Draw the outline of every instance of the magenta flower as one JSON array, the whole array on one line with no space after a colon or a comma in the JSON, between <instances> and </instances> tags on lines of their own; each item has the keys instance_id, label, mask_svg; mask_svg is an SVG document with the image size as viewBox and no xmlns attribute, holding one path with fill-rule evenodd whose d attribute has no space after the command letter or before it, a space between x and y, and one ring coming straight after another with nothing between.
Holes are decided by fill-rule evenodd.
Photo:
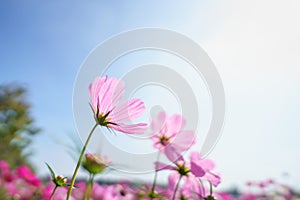
<instances>
[{"instance_id":1,"label":"magenta flower","mask_svg":"<svg viewBox=\"0 0 300 200\"><path fill-rule=\"evenodd\" d=\"M106 190L106 186L102 185L100 185L96 182L95 184L94 182L93 193L93 199L104 199L105 194Z\"/></svg>"},{"instance_id":2,"label":"magenta flower","mask_svg":"<svg viewBox=\"0 0 300 200\"><path fill-rule=\"evenodd\" d=\"M216 173L211 171L214 167L214 163L211 160L207 159L201 159L200 154L201 153L196 152L192 152L190 156L190 161L185 161L183 157L181 155L176 161L174 157L174 154L172 153L167 152L166 156L167 156L169 160L173 162L174 165L169 165L159 162L155 162L155 166L156 170L172 170L176 172L179 176L184 176L188 177L192 175L194 177L203 178L208 181L211 182L212 185L217 186L220 182L220 176Z\"/></svg>"},{"instance_id":3,"label":"magenta flower","mask_svg":"<svg viewBox=\"0 0 300 200\"><path fill-rule=\"evenodd\" d=\"M188 149L192 145L195 143L195 136L193 131L189 130L184 130L186 122L182 115L176 114L172 116L168 117L166 112L160 112L156 118L151 120L151 127L153 134L150 138L153 142L154 148L158 149L165 154L171 154L172 152L177 155L176 160L180 154Z\"/></svg>"},{"instance_id":4,"label":"magenta flower","mask_svg":"<svg viewBox=\"0 0 300 200\"><path fill-rule=\"evenodd\" d=\"M183 179L186 186L189 185L187 191L193 191L193 193L201 197L205 197L206 193L204 188L200 185L199 178L202 180L206 180L212 184L213 186L217 186L220 182L220 176L211 170L214 168L214 164L211 160L205 159L201 159L200 153L196 152L192 152L190 156L190 161L185 161L181 155L177 161L174 157L175 154L167 152L166 156L173 162L173 165L169 165L159 162L155 162L156 170L169 170L173 171L169 178L169 185L170 191L175 191L173 194L173 200L175 195L179 195L176 192L178 188L178 183Z\"/></svg>"},{"instance_id":5,"label":"magenta flower","mask_svg":"<svg viewBox=\"0 0 300 200\"><path fill-rule=\"evenodd\" d=\"M37 193L38 188L37 187L30 184L25 180L21 178L16 178L16 179L10 182L7 182L3 185L9 196L13 198L10 199L23 199L21 200L31 199L31 198L36 191Z\"/></svg>"},{"instance_id":6,"label":"magenta flower","mask_svg":"<svg viewBox=\"0 0 300 200\"><path fill-rule=\"evenodd\" d=\"M195 178L189 177L182 177L182 179L184 182L184 183L180 189L178 191L176 195L176 199L205 199L203 198L209 195L209 189L203 185L200 184L200 181ZM173 195L176 185L178 182L179 178L180 178L178 174L174 173L173 173L169 176L168 183L169 187L168 194L170 197Z\"/></svg>"},{"instance_id":7,"label":"magenta flower","mask_svg":"<svg viewBox=\"0 0 300 200\"><path fill-rule=\"evenodd\" d=\"M215 194L216 198L216 199L225 200L232 200L235 198L232 196L233 195L225 192L219 192Z\"/></svg>"},{"instance_id":8,"label":"magenta flower","mask_svg":"<svg viewBox=\"0 0 300 200\"><path fill-rule=\"evenodd\" d=\"M136 98L127 101L123 103L119 103L124 93L124 85L123 81L114 78L110 78L106 77L98 77L90 84L89 88L90 104L93 110L95 119L98 124L124 133L131 134L142 133L145 131L147 124L143 123L133 124L125 124L137 118L142 115L145 109L145 105L141 100Z\"/></svg>"},{"instance_id":9,"label":"magenta flower","mask_svg":"<svg viewBox=\"0 0 300 200\"><path fill-rule=\"evenodd\" d=\"M190 156L191 168L191 170L196 177L201 177L209 182L214 186L218 186L221 180L220 175L217 173L212 171L215 167L215 165L213 161L208 159L201 159L200 153L198 152L192 152Z\"/></svg>"},{"instance_id":10,"label":"magenta flower","mask_svg":"<svg viewBox=\"0 0 300 200\"><path fill-rule=\"evenodd\" d=\"M13 177L14 179L12 172L11 174L10 168L7 162L3 160L0 160L0 178L4 179L7 182L9 182L13 180Z\"/></svg>"},{"instance_id":11,"label":"magenta flower","mask_svg":"<svg viewBox=\"0 0 300 200\"><path fill-rule=\"evenodd\" d=\"M130 188L128 184L118 183L117 184L111 185L107 187L103 197L104 200L134 200L136 199L133 192L132 188Z\"/></svg>"},{"instance_id":12,"label":"magenta flower","mask_svg":"<svg viewBox=\"0 0 300 200\"><path fill-rule=\"evenodd\" d=\"M67 195L66 192L67 194L67 188L63 187L59 187L58 189L57 187L56 193L55 191L54 198L52 199L57 200L65 200ZM42 195L43 199L48 200L50 197L53 190L55 186L55 185L51 183L52 184L47 185L43 190L43 191ZM71 198L74 199L76 198Z\"/></svg>"},{"instance_id":13,"label":"magenta flower","mask_svg":"<svg viewBox=\"0 0 300 200\"><path fill-rule=\"evenodd\" d=\"M34 186L39 187L41 184L41 182L35 174L31 172L31 171L27 166L23 165L23 166L18 167L16 171L19 177L23 179L30 184Z\"/></svg>"}]
</instances>

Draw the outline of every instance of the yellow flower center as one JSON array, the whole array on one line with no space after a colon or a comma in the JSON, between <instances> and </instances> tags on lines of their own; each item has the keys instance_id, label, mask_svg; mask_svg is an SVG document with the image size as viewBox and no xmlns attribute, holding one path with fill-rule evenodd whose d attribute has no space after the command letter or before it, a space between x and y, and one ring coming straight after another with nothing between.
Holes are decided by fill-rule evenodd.
<instances>
[{"instance_id":1,"label":"yellow flower center","mask_svg":"<svg viewBox=\"0 0 300 200\"><path fill-rule=\"evenodd\" d=\"M170 138L164 135L160 136L159 140L161 145L166 146L170 143Z\"/></svg>"}]
</instances>

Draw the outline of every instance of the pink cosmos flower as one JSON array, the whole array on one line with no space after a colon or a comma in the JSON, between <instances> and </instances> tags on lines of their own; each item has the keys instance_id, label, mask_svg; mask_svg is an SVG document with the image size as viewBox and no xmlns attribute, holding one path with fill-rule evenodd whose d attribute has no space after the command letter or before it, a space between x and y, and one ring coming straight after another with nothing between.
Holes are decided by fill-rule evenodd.
<instances>
[{"instance_id":1,"label":"pink cosmos flower","mask_svg":"<svg viewBox=\"0 0 300 200\"><path fill-rule=\"evenodd\" d=\"M7 182L9 182L13 180L13 175L10 170L9 165L6 161L2 160L0 162L0 178L1 178Z\"/></svg>"},{"instance_id":2,"label":"pink cosmos flower","mask_svg":"<svg viewBox=\"0 0 300 200\"><path fill-rule=\"evenodd\" d=\"M212 171L215 167L215 165L213 161L208 159L202 159L200 153L198 152L192 152L190 156L191 168L191 170L196 177L202 177L209 182L214 186L218 186L221 180L220 175L217 173Z\"/></svg>"},{"instance_id":3,"label":"pink cosmos flower","mask_svg":"<svg viewBox=\"0 0 300 200\"><path fill-rule=\"evenodd\" d=\"M198 193L200 193L200 187L201 187L198 180L197 182L194 176L190 173L186 176L182 176L181 179L184 183L182 187L177 191L176 195L176 199L197 199ZM167 195L169 198L167 199L171 199L174 194L174 191L179 180L180 176L180 174L178 173L173 173L169 175L168 180L168 191Z\"/></svg>"},{"instance_id":4,"label":"pink cosmos flower","mask_svg":"<svg viewBox=\"0 0 300 200\"><path fill-rule=\"evenodd\" d=\"M190 156L190 161L185 161L183 157L181 155L176 161L173 153L167 154L166 155L170 161L172 161L174 165L169 165L159 162L155 162L156 171L157 170L171 170L175 171L178 175L183 176L188 176L192 175L195 177L203 177L207 180L211 182L214 186L218 185L220 181L220 176L215 173L211 171L214 167L214 163L210 160L206 159L201 159L200 154L201 153L196 152L192 152Z\"/></svg>"},{"instance_id":5,"label":"pink cosmos flower","mask_svg":"<svg viewBox=\"0 0 300 200\"><path fill-rule=\"evenodd\" d=\"M5 183L4 188L5 186L5 188L8 193L8 195L13 196L17 195L18 193L18 188L16 186L16 181L14 182L9 182Z\"/></svg>"},{"instance_id":6,"label":"pink cosmos flower","mask_svg":"<svg viewBox=\"0 0 300 200\"><path fill-rule=\"evenodd\" d=\"M131 134L143 133L145 131L147 124L143 123L133 124L127 124L125 123L135 119L142 115L145 109L145 105L141 100L136 98L127 101L123 103L119 103L124 93L124 81L113 78L108 78L108 76L103 77L98 77L91 83L89 87L90 105L93 110L95 119L98 124L124 133Z\"/></svg>"},{"instance_id":7,"label":"pink cosmos flower","mask_svg":"<svg viewBox=\"0 0 300 200\"><path fill-rule=\"evenodd\" d=\"M239 199L244 200L255 200L260 199L259 196L251 193L243 193Z\"/></svg>"},{"instance_id":8,"label":"pink cosmos flower","mask_svg":"<svg viewBox=\"0 0 300 200\"><path fill-rule=\"evenodd\" d=\"M216 199L223 200L232 200L235 198L232 196L233 195L225 192L219 192L215 194L216 198Z\"/></svg>"},{"instance_id":9,"label":"pink cosmos flower","mask_svg":"<svg viewBox=\"0 0 300 200\"><path fill-rule=\"evenodd\" d=\"M104 185L100 185L96 182L95 181L93 188L93 199L104 199L103 197L105 196L106 188L106 186Z\"/></svg>"},{"instance_id":10,"label":"pink cosmos flower","mask_svg":"<svg viewBox=\"0 0 300 200\"><path fill-rule=\"evenodd\" d=\"M33 195L38 189L38 188L32 185L28 184L28 182L23 179L19 178L17 178L13 180L13 181L5 183L4 186L8 194L8 195L12 197L12 199L30 199Z\"/></svg>"},{"instance_id":11,"label":"pink cosmos flower","mask_svg":"<svg viewBox=\"0 0 300 200\"><path fill-rule=\"evenodd\" d=\"M184 130L186 123L185 119L181 115L177 114L171 115L173 116L168 117L166 112L160 112L156 118L151 120L151 127L153 134L150 138L153 142L154 148L158 149L165 154L172 154L170 153L176 154L175 156L176 160L180 154L188 149L188 148L195 143L195 136L193 131L189 130Z\"/></svg>"},{"instance_id":12,"label":"pink cosmos flower","mask_svg":"<svg viewBox=\"0 0 300 200\"><path fill-rule=\"evenodd\" d=\"M51 194L55 186L52 182L51 184L50 184L45 187L44 188L42 194L43 199L46 199L44 200L49 199L50 199Z\"/></svg>"},{"instance_id":13,"label":"pink cosmos flower","mask_svg":"<svg viewBox=\"0 0 300 200\"><path fill-rule=\"evenodd\" d=\"M130 188L128 184L119 183L117 184L111 185L106 188L106 190L105 194L103 198L103 200L134 200L136 199L132 190L132 188Z\"/></svg>"},{"instance_id":14,"label":"pink cosmos flower","mask_svg":"<svg viewBox=\"0 0 300 200\"><path fill-rule=\"evenodd\" d=\"M41 182L34 173L32 173L30 169L26 166L25 165L18 167L16 171L19 177L22 178L30 184L34 186L39 187L41 184Z\"/></svg>"},{"instance_id":15,"label":"pink cosmos flower","mask_svg":"<svg viewBox=\"0 0 300 200\"><path fill-rule=\"evenodd\" d=\"M58 187L54 195L53 199L56 200L65 200L67 195L67 188L63 187ZM50 197L53 190L55 186L53 183L51 183L45 187L42 194L43 199L48 200ZM72 197L71 199L74 200L76 199Z\"/></svg>"},{"instance_id":16,"label":"pink cosmos flower","mask_svg":"<svg viewBox=\"0 0 300 200\"><path fill-rule=\"evenodd\" d=\"M216 173L211 171L214 167L214 163L210 160L206 159L201 159L200 153L196 152L192 152L190 156L190 161L185 161L181 155L177 160L174 158L175 154L167 152L166 156L173 162L173 165L169 165L159 162L155 162L156 170L172 170L173 172L169 178L169 187L170 191L174 191L176 183L182 179L185 183L185 185L189 185L187 190L193 191L193 193L197 195L202 197L206 194L205 189L198 183L200 183L198 179L206 180L212 184L213 186L217 186L220 182L220 176Z\"/></svg>"}]
</instances>

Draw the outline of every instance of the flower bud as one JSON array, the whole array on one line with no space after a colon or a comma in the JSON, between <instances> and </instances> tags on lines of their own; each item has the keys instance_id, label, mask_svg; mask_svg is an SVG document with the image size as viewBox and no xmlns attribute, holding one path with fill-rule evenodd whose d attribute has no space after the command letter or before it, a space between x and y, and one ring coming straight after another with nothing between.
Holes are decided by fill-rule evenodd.
<instances>
[{"instance_id":1,"label":"flower bud","mask_svg":"<svg viewBox=\"0 0 300 200\"><path fill-rule=\"evenodd\" d=\"M61 175L60 175L56 177L56 181L62 183L63 184L67 183L67 178Z\"/></svg>"},{"instance_id":2,"label":"flower bud","mask_svg":"<svg viewBox=\"0 0 300 200\"><path fill-rule=\"evenodd\" d=\"M94 174L98 174L103 172L106 167L107 167L109 163L106 157L102 157L101 155L97 154L91 154L89 153L85 155L85 158L82 164L82 165L89 173Z\"/></svg>"}]
</instances>

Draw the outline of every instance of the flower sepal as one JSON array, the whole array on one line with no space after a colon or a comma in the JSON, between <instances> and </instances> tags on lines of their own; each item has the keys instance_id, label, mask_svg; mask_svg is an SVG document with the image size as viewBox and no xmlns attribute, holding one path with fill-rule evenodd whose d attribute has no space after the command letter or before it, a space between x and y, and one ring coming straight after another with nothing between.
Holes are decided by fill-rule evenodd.
<instances>
[{"instance_id":1,"label":"flower sepal","mask_svg":"<svg viewBox=\"0 0 300 200\"><path fill-rule=\"evenodd\" d=\"M211 195L208 196L203 199L206 200L216 200L215 197L214 197Z\"/></svg>"},{"instance_id":2,"label":"flower sepal","mask_svg":"<svg viewBox=\"0 0 300 200\"><path fill-rule=\"evenodd\" d=\"M55 187L64 187L69 186L71 185L67 183L67 177L65 177L61 175L56 176L54 172L50 166L46 163L45 163L47 166L50 172L53 183L57 186Z\"/></svg>"}]
</instances>

